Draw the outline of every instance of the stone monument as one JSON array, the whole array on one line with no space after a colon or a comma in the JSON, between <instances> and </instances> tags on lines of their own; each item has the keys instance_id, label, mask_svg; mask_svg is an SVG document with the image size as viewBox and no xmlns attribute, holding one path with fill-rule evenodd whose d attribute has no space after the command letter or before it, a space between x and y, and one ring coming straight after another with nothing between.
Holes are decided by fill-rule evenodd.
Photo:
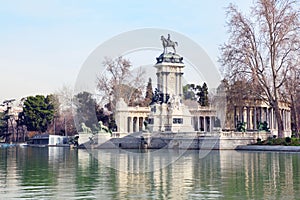
<instances>
[{"instance_id":1,"label":"stone monument","mask_svg":"<svg viewBox=\"0 0 300 200\"><path fill-rule=\"evenodd\" d=\"M192 118L191 114L186 106L182 103L183 91L182 79L183 73L183 69L185 66L183 62L183 57L176 53L176 47L179 43L171 41L169 33L167 39L163 36L161 36L162 43L164 50L160 56L156 58L157 62L154 66L157 72L157 91L155 95L157 96L157 101L151 105L151 111L149 117L149 123L148 127L151 132L190 132L194 131L192 124ZM168 52L166 47L172 47L174 52Z\"/></svg>"}]
</instances>

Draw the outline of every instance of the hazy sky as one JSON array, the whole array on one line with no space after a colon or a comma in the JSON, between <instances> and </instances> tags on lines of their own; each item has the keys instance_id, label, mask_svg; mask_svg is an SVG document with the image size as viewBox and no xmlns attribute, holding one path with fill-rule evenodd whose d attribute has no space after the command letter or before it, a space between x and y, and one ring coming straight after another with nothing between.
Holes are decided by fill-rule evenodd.
<instances>
[{"instance_id":1,"label":"hazy sky","mask_svg":"<svg viewBox=\"0 0 300 200\"><path fill-rule=\"evenodd\" d=\"M135 0L126 0L122 1L110 0L87 1L79 0L75 1L47 0L12 0L8 1L0 0L0 68L1 72L0 85L0 102L6 99L24 97L30 95L51 93L61 88L64 84L72 86L83 63L92 51L103 42L120 33L141 28L156 28L169 29L185 35L199 44L207 53L216 65L219 52L218 47L226 41L227 36L225 27L226 21L225 7L231 2L236 3L242 11L247 12L253 0L245 0L241 1L235 0L201 0L169 1L153 0L149 1Z\"/></svg>"}]
</instances>

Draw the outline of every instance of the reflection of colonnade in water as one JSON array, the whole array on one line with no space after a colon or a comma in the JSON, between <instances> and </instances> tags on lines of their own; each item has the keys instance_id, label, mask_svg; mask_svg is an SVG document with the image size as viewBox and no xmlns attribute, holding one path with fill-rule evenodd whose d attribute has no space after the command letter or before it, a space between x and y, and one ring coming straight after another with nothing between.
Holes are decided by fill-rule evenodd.
<instances>
[{"instance_id":1,"label":"reflection of colonnade in water","mask_svg":"<svg viewBox=\"0 0 300 200\"><path fill-rule=\"evenodd\" d=\"M184 163L178 163L181 167L167 167L171 164L177 165L173 161L182 154L182 151L164 150L158 154L152 155L149 153L127 153L123 151L119 151L115 156L115 152L111 151L107 159L102 158L106 151L99 153L99 159L103 162L107 162L110 156L112 164L113 162L120 171L118 173L117 187L122 191L118 192L122 194L126 193L128 198L141 194L150 193L156 197L155 199L159 199L158 197L165 199L172 193L172 197L179 197L183 195L184 188L182 187L186 179L191 179L192 177L193 166L189 164L186 167Z\"/></svg>"},{"instance_id":2,"label":"reflection of colonnade in water","mask_svg":"<svg viewBox=\"0 0 300 200\"><path fill-rule=\"evenodd\" d=\"M238 193L242 196L252 199L274 196L280 192L280 196L285 196L293 199L297 195L293 193L294 181L293 172L299 169L293 168L293 156L298 156L294 154L263 153L228 151L212 151L208 156L201 159L197 151L188 151L181 156L183 152L179 150L164 150L156 156L152 156L148 153L125 153L121 150L95 150L91 154L85 151L78 151L78 166L83 176L91 173L96 175L95 180L104 179L109 170L110 171L109 167L113 166L122 171L115 171L114 173L116 180L113 184L118 190L118 198L124 198L125 193L128 198L133 197L138 194L143 194L150 193L156 197L169 198L187 198L190 192L198 191L202 198L207 198L211 197L215 198L228 197L234 193ZM97 167L98 173L92 173L90 169L98 161ZM63 175L63 168L58 177L61 179L68 178ZM171 163L172 158L180 156L179 161ZM148 170L153 172L143 174L143 170ZM92 191L96 193L96 186ZM75 178L70 182L75 182Z\"/></svg>"},{"instance_id":3,"label":"reflection of colonnade in water","mask_svg":"<svg viewBox=\"0 0 300 200\"><path fill-rule=\"evenodd\" d=\"M293 172L298 169L293 167L293 157L298 156L294 154L290 154L271 152L266 153L260 152L248 152L226 151L220 151L220 162L221 176L226 182L231 184L231 186L224 184L225 189L232 189L236 186L235 190L248 199L257 199L259 198L264 199L268 198L277 199L279 193L281 197L285 197L289 199L295 199L295 193L293 192L294 182L296 180L293 176ZM235 176L229 177L232 175L237 175ZM240 193L244 191L244 194Z\"/></svg>"},{"instance_id":4,"label":"reflection of colonnade in water","mask_svg":"<svg viewBox=\"0 0 300 200\"><path fill-rule=\"evenodd\" d=\"M152 157L147 153L133 155L129 154L109 155L107 160L101 160L106 163L110 158L110 161L115 163L122 171L118 173L116 182L117 187L121 188L121 193L126 193L129 195L150 193L157 197L168 198L187 198L191 191L204 195L203 198L215 197L213 198L229 197L233 193L237 193L248 198L254 199L273 196L275 193L291 198L295 197L293 190L295 178L293 176L293 171L299 170L293 167L293 154L283 155L276 153L260 153L227 151L212 151L210 155L200 160L198 151L187 151L177 162L171 163L172 165L165 167L167 163L172 160L171 157L179 156L182 152L169 150L171 151L162 152L159 156ZM139 173L143 169L147 170L154 169L152 173ZM104 155L100 152L99 156Z\"/></svg>"},{"instance_id":5,"label":"reflection of colonnade in water","mask_svg":"<svg viewBox=\"0 0 300 200\"><path fill-rule=\"evenodd\" d=\"M66 195L75 196L82 191L98 198L109 199L111 193L115 193L115 198L121 199L147 195L143 198L167 199L172 198L187 199L191 197L203 198L229 198L234 194L249 199L285 197L289 199L298 198L294 191L299 191L300 163L299 154L287 153L220 151L213 151L206 157L200 160L198 151L188 151L184 154L179 150L164 150L156 156L152 156L148 153L129 154L106 151L95 151L91 154L84 150L69 150L62 148L36 149L11 149L8 154L3 154L0 165L0 176L1 190L8 188L4 197L19 197L23 194L21 190L9 190L9 188L18 188L22 185L37 181L51 189L52 198L62 198ZM110 168L110 163L114 163L122 169L126 169L126 172L120 172ZM149 173L134 173L146 168L155 170ZM39 190L34 195L38 197L43 197L45 191ZM179 160L165 167L172 159L179 156ZM39 180L44 177L51 180ZM48 159L46 155L42 151L48 153ZM42 170L39 175L37 169ZM102 191L108 191L104 195ZM31 170L35 170L33 175ZM65 194L67 190L70 194ZM43 158L37 156L44 156Z\"/></svg>"}]
</instances>

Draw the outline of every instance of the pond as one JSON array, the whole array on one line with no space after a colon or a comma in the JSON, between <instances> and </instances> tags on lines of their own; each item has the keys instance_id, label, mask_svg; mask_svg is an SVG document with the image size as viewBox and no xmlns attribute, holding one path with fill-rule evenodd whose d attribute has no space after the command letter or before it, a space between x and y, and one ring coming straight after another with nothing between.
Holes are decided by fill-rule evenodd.
<instances>
[{"instance_id":1,"label":"pond","mask_svg":"<svg viewBox=\"0 0 300 200\"><path fill-rule=\"evenodd\" d=\"M40 148L26 147L0 148L0 199L131 199L242 199L300 199L300 153L257 152L237 151L212 151L205 156L199 155L199 151L160 150L154 157L149 158L151 153L147 152L135 153L138 157L121 152L94 150L98 153L59 147ZM140 169L151 166L143 173ZM116 168L116 163L123 167Z\"/></svg>"}]
</instances>

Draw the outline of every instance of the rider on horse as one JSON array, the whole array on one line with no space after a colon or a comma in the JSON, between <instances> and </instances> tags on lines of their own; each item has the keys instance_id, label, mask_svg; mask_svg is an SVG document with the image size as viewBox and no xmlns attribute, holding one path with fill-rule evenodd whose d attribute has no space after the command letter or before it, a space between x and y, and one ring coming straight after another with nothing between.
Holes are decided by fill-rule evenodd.
<instances>
[{"instance_id":1,"label":"rider on horse","mask_svg":"<svg viewBox=\"0 0 300 200\"><path fill-rule=\"evenodd\" d=\"M164 53L167 53L167 47L172 47L174 51L175 55L176 53L175 45L179 46L178 45L178 44L177 42L173 42L170 38L170 34L168 34L168 38L167 39L163 36L161 36L162 44L164 48Z\"/></svg>"}]
</instances>

